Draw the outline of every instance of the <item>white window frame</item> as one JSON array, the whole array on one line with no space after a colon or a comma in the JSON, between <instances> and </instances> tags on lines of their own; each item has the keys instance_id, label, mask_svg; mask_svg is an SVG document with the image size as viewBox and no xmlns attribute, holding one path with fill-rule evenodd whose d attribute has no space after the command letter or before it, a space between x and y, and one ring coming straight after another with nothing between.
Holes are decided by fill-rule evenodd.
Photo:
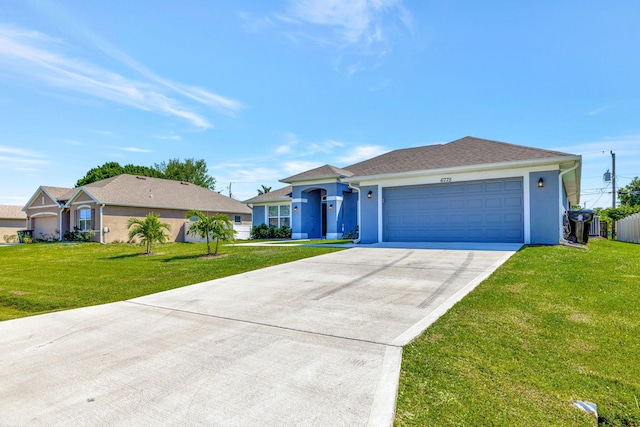
<instances>
[{"instance_id":1,"label":"white window frame","mask_svg":"<svg viewBox=\"0 0 640 427\"><path fill-rule=\"evenodd\" d=\"M82 209L78 209L78 229L82 231L88 231L92 229L92 209L88 208L80 208ZM83 218L83 212L88 212L88 218ZM87 226L87 223L89 227L85 227Z\"/></svg>"},{"instance_id":2,"label":"white window frame","mask_svg":"<svg viewBox=\"0 0 640 427\"><path fill-rule=\"evenodd\" d=\"M291 226L291 205L284 204L282 205L267 205L266 214L266 222L269 226L273 225L279 227L286 226L290 228ZM277 215L271 215L271 208L277 208ZM276 224L272 224L272 219L275 219Z\"/></svg>"}]
</instances>

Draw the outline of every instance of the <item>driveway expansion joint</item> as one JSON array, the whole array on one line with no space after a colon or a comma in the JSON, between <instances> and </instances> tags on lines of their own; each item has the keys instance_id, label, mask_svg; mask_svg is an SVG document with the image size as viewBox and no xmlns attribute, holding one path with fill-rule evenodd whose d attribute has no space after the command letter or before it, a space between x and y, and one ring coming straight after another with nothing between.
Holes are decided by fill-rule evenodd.
<instances>
[{"instance_id":1,"label":"driveway expansion joint","mask_svg":"<svg viewBox=\"0 0 640 427\"><path fill-rule=\"evenodd\" d=\"M386 347L393 347L402 349L403 346L395 344L357 338L335 335L294 328L266 323L228 317L210 314L202 313L155 305L142 303L135 301L127 300L126 303L169 311L219 319L233 322L237 322L254 325L300 333L337 339L364 343L378 345Z\"/></svg>"}]
</instances>

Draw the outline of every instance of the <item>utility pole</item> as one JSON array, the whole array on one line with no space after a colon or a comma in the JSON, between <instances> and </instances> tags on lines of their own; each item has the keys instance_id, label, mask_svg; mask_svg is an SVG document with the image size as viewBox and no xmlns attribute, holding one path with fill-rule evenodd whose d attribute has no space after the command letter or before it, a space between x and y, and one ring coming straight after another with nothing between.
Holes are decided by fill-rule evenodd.
<instances>
[{"instance_id":1,"label":"utility pole","mask_svg":"<svg viewBox=\"0 0 640 427\"><path fill-rule=\"evenodd\" d=\"M612 151L610 151L612 159L612 208L616 208L616 184L615 157L615 153ZM615 241L616 231L616 220L612 218L612 230L611 239Z\"/></svg>"},{"instance_id":2,"label":"utility pole","mask_svg":"<svg viewBox=\"0 0 640 427\"><path fill-rule=\"evenodd\" d=\"M612 207L615 208L616 206L616 180L615 159L615 153L612 151L610 151L612 159Z\"/></svg>"}]
</instances>

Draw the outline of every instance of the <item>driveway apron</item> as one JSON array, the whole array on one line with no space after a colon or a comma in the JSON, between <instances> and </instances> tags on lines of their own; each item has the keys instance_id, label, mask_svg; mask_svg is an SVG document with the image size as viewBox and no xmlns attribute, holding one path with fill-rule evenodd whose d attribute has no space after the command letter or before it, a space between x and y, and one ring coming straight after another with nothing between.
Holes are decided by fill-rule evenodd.
<instances>
[{"instance_id":1,"label":"driveway apron","mask_svg":"<svg viewBox=\"0 0 640 427\"><path fill-rule=\"evenodd\" d=\"M467 249L412 249L359 247L121 302L0 322L0 425L221 425L326 426L391 425L393 420L402 348L511 256L518 247L497 250Z\"/></svg>"}]
</instances>

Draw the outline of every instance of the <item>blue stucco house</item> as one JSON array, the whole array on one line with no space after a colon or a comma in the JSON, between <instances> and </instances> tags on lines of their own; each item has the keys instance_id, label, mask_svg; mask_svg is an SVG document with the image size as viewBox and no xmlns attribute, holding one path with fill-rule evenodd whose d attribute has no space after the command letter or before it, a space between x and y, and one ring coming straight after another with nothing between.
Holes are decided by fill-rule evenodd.
<instances>
[{"instance_id":1,"label":"blue stucco house","mask_svg":"<svg viewBox=\"0 0 640 427\"><path fill-rule=\"evenodd\" d=\"M287 186L245 201L253 210L253 225L265 224L292 227L292 239L322 238L335 239L348 235L357 235L361 243L394 242L472 242L546 244L557 244L562 240L564 211L579 203L582 156L471 137L466 137L449 143L395 150L343 168L326 165L282 179Z\"/></svg>"}]
</instances>

